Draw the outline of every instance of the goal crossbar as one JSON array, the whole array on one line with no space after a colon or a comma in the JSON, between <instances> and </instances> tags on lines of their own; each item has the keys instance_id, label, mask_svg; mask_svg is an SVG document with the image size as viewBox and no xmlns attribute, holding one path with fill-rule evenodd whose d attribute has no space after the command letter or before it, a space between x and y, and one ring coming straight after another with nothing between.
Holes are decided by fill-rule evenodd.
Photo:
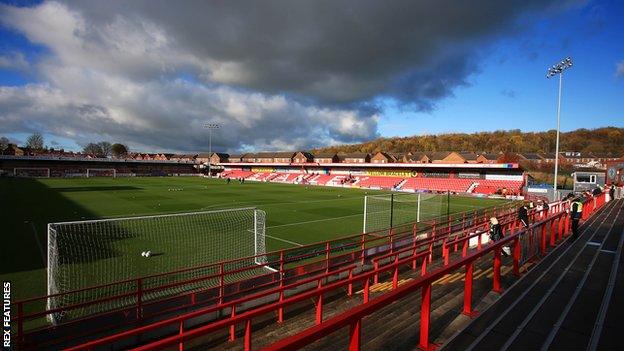
<instances>
[{"instance_id":1,"label":"goal crossbar","mask_svg":"<svg viewBox=\"0 0 624 351\"><path fill-rule=\"evenodd\" d=\"M48 309L63 310L51 316L50 320L54 323L137 303L132 295L124 300L119 299L98 305L64 311L64 307L114 296L121 296L136 291L136 278L145 277L142 288L151 292L142 298L147 301L222 285L218 278L209 278L225 271L242 272L227 276L234 281L255 276L261 272L275 272L267 266L265 235L265 212L252 207L244 208L169 214L52 223L48 224L48 260L47 275ZM209 264L221 261L221 267ZM259 266L255 269L240 269Z\"/></svg>"}]
</instances>

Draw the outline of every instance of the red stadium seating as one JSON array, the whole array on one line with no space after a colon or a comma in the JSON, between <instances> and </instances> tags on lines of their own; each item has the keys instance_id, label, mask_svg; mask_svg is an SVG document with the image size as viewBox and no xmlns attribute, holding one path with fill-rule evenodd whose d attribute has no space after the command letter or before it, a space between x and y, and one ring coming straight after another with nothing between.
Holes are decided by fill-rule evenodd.
<instances>
[{"instance_id":1,"label":"red stadium seating","mask_svg":"<svg viewBox=\"0 0 624 351\"><path fill-rule=\"evenodd\" d=\"M334 175L328 175L324 174L322 175L318 175L314 177L311 178L310 181L311 184L324 185L329 181L334 178Z\"/></svg>"},{"instance_id":2,"label":"red stadium seating","mask_svg":"<svg viewBox=\"0 0 624 351\"><path fill-rule=\"evenodd\" d=\"M515 193L519 193L523 185L523 181L497 180L479 179L474 182L478 183L473 192L483 194L493 194L500 190L505 189L510 192Z\"/></svg>"},{"instance_id":3,"label":"red stadium seating","mask_svg":"<svg viewBox=\"0 0 624 351\"><path fill-rule=\"evenodd\" d=\"M417 177L413 178L408 178L401 188L404 190L421 190L442 191L467 192L467 191L474 181L473 179L451 178L434 178Z\"/></svg>"},{"instance_id":4,"label":"red stadium seating","mask_svg":"<svg viewBox=\"0 0 624 351\"><path fill-rule=\"evenodd\" d=\"M301 173L277 173L277 176L273 177L271 180L272 182L293 183L297 178L301 176Z\"/></svg>"},{"instance_id":5,"label":"red stadium seating","mask_svg":"<svg viewBox=\"0 0 624 351\"><path fill-rule=\"evenodd\" d=\"M242 178L247 178L255 174L253 173L255 172L238 170L232 170L234 171L224 172L221 175L222 178L237 178L235 179Z\"/></svg>"},{"instance_id":6,"label":"red stadium seating","mask_svg":"<svg viewBox=\"0 0 624 351\"><path fill-rule=\"evenodd\" d=\"M517 194L522 192L523 181L517 180L501 180L483 179L416 177L410 178L374 176L358 176L352 177L344 175L292 173L257 173L239 170L226 171L221 174L221 178L244 178L257 181L267 181L285 183L298 183L318 185L330 185L354 184L360 187L369 188L389 189L396 188L405 190L468 192L488 195L498 193L504 188L508 193Z\"/></svg>"},{"instance_id":7,"label":"red stadium seating","mask_svg":"<svg viewBox=\"0 0 624 351\"><path fill-rule=\"evenodd\" d=\"M404 180L404 178L396 177L360 177L359 183L355 184L361 187L373 188L390 189L394 188Z\"/></svg>"}]
</instances>

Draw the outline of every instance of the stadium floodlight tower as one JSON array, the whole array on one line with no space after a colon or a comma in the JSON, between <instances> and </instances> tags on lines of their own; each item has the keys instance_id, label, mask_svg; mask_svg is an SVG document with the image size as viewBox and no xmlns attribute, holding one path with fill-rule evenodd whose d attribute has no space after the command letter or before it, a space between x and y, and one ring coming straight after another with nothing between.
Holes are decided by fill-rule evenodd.
<instances>
[{"instance_id":1,"label":"stadium floodlight tower","mask_svg":"<svg viewBox=\"0 0 624 351\"><path fill-rule=\"evenodd\" d=\"M558 166L560 127L561 96L562 94L562 76L564 71L569 68L573 65L571 58L567 56L567 58L549 68L546 76L548 79L555 76L555 75L559 75L558 101L557 110L557 122L556 141L555 160L553 196L558 200L557 186Z\"/></svg>"},{"instance_id":2,"label":"stadium floodlight tower","mask_svg":"<svg viewBox=\"0 0 624 351\"><path fill-rule=\"evenodd\" d=\"M204 128L209 130L209 152L208 165L209 177L212 178L211 167L211 159L210 159L212 155L211 147L212 143L212 131L220 128L220 125L219 125L215 123L204 123Z\"/></svg>"}]
</instances>

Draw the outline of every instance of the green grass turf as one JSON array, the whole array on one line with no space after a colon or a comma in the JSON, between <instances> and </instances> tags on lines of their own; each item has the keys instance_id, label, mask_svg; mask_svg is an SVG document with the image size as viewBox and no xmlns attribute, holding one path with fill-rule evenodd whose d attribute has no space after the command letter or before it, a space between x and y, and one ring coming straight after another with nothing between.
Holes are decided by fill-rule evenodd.
<instances>
[{"instance_id":1,"label":"green grass turf","mask_svg":"<svg viewBox=\"0 0 624 351\"><path fill-rule=\"evenodd\" d=\"M12 281L13 299L42 295L46 293L46 279L45 275L47 244L46 235L46 224L52 222L131 216L254 206L267 212L267 251L294 246L290 242L303 244L327 240L361 231L363 219L363 199L365 194L376 194L381 192L369 190L250 182L225 184L225 180L211 180L200 178L155 178L25 179L0 178L0 217L2 232L2 252L0 268L1 279ZM450 213L499 204L501 200L460 197L451 197ZM446 213L446 204L438 207L441 213L429 213L422 216L432 216ZM184 190L168 191L173 188Z\"/></svg>"}]
</instances>

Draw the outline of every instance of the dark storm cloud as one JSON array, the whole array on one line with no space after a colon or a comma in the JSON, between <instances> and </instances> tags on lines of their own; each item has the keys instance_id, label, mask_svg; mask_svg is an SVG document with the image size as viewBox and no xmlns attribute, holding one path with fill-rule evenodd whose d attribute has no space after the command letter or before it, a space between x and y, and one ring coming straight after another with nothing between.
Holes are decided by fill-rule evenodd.
<instances>
[{"instance_id":1,"label":"dark storm cloud","mask_svg":"<svg viewBox=\"0 0 624 351\"><path fill-rule=\"evenodd\" d=\"M479 60L495 40L521 30L531 22L531 16L552 10L550 1L231 1L94 1L46 2L27 9L0 4L0 24L22 33L32 42L46 46L50 53L35 63L27 63L41 83L18 87L0 87L0 127L7 132L41 131L85 143L103 138L126 143L143 150L158 149L193 151L205 149L207 134L202 125L207 119L223 125L213 140L217 149L293 149L367 140L378 136L377 126L383 99L391 99L401 107L424 111L433 110L438 101L452 94L456 87L469 84L468 77L479 70ZM14 66L19 54L1 61Z\"/></svg>"},{"instance_id":2,"label":"dark storm cloud","mask_svg":"<svg viewBox=\"0 0 624 351\"><path fill-rule=\"evenodd\" d=\"M71 3L95 23L108 23L119 13L148 19L163 27L179 46L201 60L215 65L204 68L205 80L235 85L270 93L294 93L324 103L348 103L366 101L375 97L389 97L413 104L418 108L428 109L435 100L450 94L455 86L465 83L466 77L475 71L474 54L488 40L514 29L515 20L528 12L550 8L550 1L302 1L191 1L172 6L170 2L140 1L127 2L103 1L82 1Z\"/></svg>"}]
</instances>

